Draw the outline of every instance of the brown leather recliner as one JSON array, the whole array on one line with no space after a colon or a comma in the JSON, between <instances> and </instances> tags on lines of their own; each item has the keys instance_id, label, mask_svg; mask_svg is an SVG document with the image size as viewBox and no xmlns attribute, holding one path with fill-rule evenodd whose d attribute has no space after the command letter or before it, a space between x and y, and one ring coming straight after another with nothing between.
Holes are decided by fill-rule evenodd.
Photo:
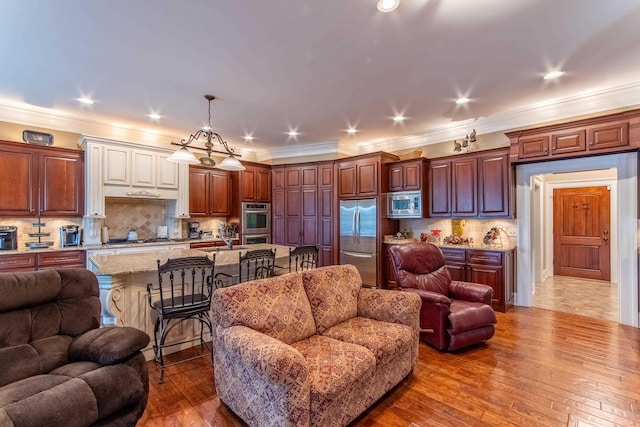
<instances>
[{"instance_id":1,"label":"brown leather recliner","mask_svg":"<svg viewBox=\"0 0 640 427\"><path fill-rule=\"evenodd\" d=\"M491 306L493 290L490 286L471 282L453 281L445 265L444 257L440 249L433 244L421 242L390 246L389 251L399 288L405 291L417 293L422 299L420 318L420 326L424 329L433 329L433 333L421 332L421 340L440 350L447 349L451 351L487 341L494 335L496 319L495 313Z\"/></svg>"}]
</instances>

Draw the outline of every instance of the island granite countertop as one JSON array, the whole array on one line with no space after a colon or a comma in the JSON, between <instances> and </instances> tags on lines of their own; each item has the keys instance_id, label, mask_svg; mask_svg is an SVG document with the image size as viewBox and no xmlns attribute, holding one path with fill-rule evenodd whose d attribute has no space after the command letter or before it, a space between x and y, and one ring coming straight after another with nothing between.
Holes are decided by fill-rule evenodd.
<instances>
[{"instance_id":1,"label":"island granite countertop","mask_svg":"<svg viewBox=\"0 0 640 427\"><path fill-rule=\"evenodd\" d=\"M115 275L157 271L157 259L163 263L170 258L201 256L205 255L211 258L214 253L216 257L215 266L231 265L238 264L239 254L244 254L247 250L268 249L276 249L276 264L281 265L283 260L286 260L288 266L289 246L269 244L238 245L236 249L229 250L223 247L219 247L218 250L212 248L200 249L177 249L161 250L152 252L136 253L101 255L90 257L89 262L93 263L96 268L94 271L96 275Z\"/></svg>"}]
</instances>

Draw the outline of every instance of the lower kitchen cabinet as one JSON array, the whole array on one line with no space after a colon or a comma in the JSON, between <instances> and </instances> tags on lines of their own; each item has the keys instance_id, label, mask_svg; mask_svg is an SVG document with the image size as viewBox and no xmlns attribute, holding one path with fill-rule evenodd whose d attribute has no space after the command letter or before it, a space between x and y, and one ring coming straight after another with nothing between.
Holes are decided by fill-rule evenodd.
<instances>
[{"instance_id":1,"label":"lower kitchen cabinet","mask_svg":"<svg viewBox=\"0 0 640 427\"><path fill-rule=\"evenodd\" d=\"M479 283L491 286L493 290L492 307L498 311L505 312L513 304L515 288L515 249L502 250L480 249L472 249L443 247L441 249L444 255L446 266L453 280L465 281Z\"/></svg>"},{"instance_id":2,"label":"lower kitchen cabinet","mask_svg":"<svg viewBox=\"0 0 640 427\"><path fill-rule=\"evenodd\" d=\"M40 252L4 255L0 255L0 272L11 272L30 271L59 268L85 268L85 250L67 250L61 251Z\"/></svg>"}]
</instances>

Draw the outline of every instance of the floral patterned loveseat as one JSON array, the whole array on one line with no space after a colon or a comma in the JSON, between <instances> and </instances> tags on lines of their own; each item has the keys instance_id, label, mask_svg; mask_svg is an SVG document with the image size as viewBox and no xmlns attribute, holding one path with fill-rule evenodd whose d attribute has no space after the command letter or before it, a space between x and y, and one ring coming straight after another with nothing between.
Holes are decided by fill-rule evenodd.
<instances>
[{"instance_id":1,"label":"floral patterned loveseat","mask_svg":"<svg viewBox=\"0 0 640 427\"><path fill-rule=\"evenodd\" d=\"M342 426L349 423L409 374L417 363L420 299L415 293L363 288L359 273L352 264L326 267L259 280L217 290L213 295L211 309L214 326L214 372L217 394L226 405L251 426Z\"/></svg>"}]
</instances>

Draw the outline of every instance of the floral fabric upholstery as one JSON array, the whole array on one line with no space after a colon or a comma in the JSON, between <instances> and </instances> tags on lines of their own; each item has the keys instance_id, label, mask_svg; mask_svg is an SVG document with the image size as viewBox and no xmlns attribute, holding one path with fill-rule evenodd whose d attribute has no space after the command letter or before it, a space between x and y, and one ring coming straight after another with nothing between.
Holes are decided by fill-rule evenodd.
<instances>
[{"instance_id":1,"label":"floral fabric upholstery","mask_svg":"<svg viewBox=\"0 0 640 427\"><path fill-rule=\"evenodd\" d=\"M354 317L343 322L325 331L323 335L342 341L365 347L374 355L378 364L392 360L397 354L410 349L413 344L412 329L406 326L359 317Z\"/></svg>"},{"instance_id":2,"label":"floral fabric upholstery","mask_svg":"<svg viewBox=\"0 0 640 427\"><path fill-rule=\"evenodd\" d=\"M288 344L298 341L314 334L316 329L309 302L302 284L302 278L300 274L290 274L268 279L262 279L233 286L219 293L220 297L212 300L211 315L216 318L215 324L225 328L234 325L242 325L266 334Z\"/></svg>"},{"instance_id":3,"label":"floral fabric upholstery","mask_svg":"<svg viewBox=\"0 0 640 427\"><path fill-rule=\"evenodd\" d=\"M308 297L316 324L317 331L320 335L327 329L341 322L356 316L357 310L358 293L362 285L358 270L353 265L341 265L328 268L313 269L303 272L303 284Z\"/></svg>"},{"instance_id":4,"label":"floral fabric upholstery","mask_svg":"<svg viewBox=\"0 0 640 427\"><path fill-rule=\"evenodd\" d=\"M410 373L417 360L420 296L406 292L371 289L362 289L361 278L354 266L345 265L326 267L255 281L217 290L212 297L212 318L214 325L214 374L217 393L222 401L251 426L343 426L348 424Z\"/></svg>"}]
</instances>

